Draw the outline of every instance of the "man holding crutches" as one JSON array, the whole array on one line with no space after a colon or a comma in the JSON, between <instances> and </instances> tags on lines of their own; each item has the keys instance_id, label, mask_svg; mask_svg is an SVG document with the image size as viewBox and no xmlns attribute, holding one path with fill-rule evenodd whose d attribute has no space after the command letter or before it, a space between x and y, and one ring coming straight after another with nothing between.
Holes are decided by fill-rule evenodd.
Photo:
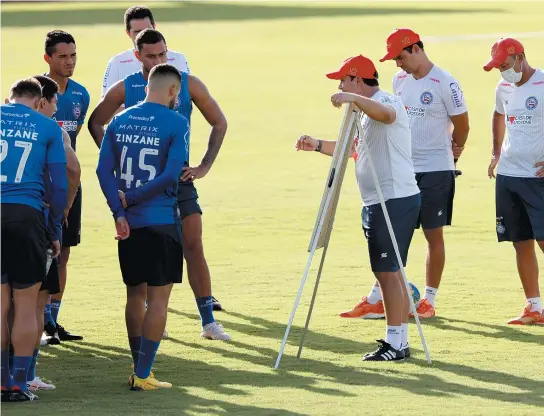
<instances>
[{"instance_id":1,"label":"man holding crutches","mask_svg":"<svg viewBox=\"0 0 544 416\"><path fill-rule=\"evenodd\" d=\"M377 350L364 356L364 361L396 361L410 356L408 345L408 317L410 309L409 299L387 225L386 214L389 218L404 266L418 217L421 203L420 192L416 182L411 155L411 138L407 113L400 99L379 89L378 74L371 60L360 55L345 60L338 71L327 74L328 78L340 81L339 88L342 92L334 94L331 99L333 106L340 107L345 103L354 103L362 112L361 127L356 149L356 175L363 202L362 219L363 227L368 244L371 267L382 289L387 323L386 339L378 341L380 345ZM332 156L337 142L320 140L304 135L297 140L296 150L315 151ZM378 179L380 190L374 184L373 172L374 168ZM385 202L386 212L382 207L381 202Z\"/></svg>"}]
</instances>

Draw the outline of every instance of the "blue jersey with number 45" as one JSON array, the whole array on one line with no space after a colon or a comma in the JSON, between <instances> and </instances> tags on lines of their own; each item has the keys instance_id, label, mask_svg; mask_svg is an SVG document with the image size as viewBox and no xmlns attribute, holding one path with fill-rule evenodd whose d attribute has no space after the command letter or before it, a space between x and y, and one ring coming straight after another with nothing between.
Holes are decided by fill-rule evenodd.
<instances>
[{"instance_id":1,"label":"blue jersey with number 45","mask_svg":"<svg viewBox=\"0 0 544 416\"><path fill-rule=\"evenodd\" d=\"M1 195L1 203L24 204L41 211L43 207L44 185L44 171L46 167L55 164L66 165L66 158L64 148L62 131L55 121L22 104L6 104L1 106Z\"/></svg>"},{"instance_id":2,"label":"blue jersey with number 45","mask_svg":"<svg viewBox=\"0 0 544 416\"><path fill-rule=\"evenodd\" d=\"M178 220L176 197L178 178L187 159L189 135L189 128L187 119L163 105L149 102L144 102L128 109L115 116L108 126L101 146L97 173L101 187L115 218L125 216L131 228L137 228L154 225L173 224ZM118 189L124 192L128 207L124 210L118 195Z\"/></svg>"}]
</instances>

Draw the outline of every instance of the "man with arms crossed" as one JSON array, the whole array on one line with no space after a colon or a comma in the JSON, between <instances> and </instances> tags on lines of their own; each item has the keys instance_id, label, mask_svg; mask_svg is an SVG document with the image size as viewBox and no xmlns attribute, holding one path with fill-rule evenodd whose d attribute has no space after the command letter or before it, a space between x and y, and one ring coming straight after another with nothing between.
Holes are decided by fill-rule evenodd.
<instances>
[{"instance_id":1,"label":"man with arms crossed","mask_svg":"<svg viewBox=\"0 0 544 416\"><path fill-rule=\"evenodd\" d=\"M53 250L52 256L57 257L61 251L60 240L63 213L67 200L66 159L61 129L55 122L36 111L42 97L41 84L33 78L18 81L11 87L8 104L1 106L2 119L1 136L1 224L2 239L1 256L1 303L2 307L1 338L1 373L2 401L32 401L38 398L28 390L27 380L38 335L38 323L36 311L40 287L45 277L47 247L51 246ZM50 194L49 203L54 225L51 229L50 244L48 240L43 209L45 169L50 175ZM9 330L8 319L13 299L14 317L11 334ZM10 374L9 343L13 344L13 374Z\"/></svg>"},{"instance_id":2,"label":"man with arms crossed","mask_svg":"<svg viewBox=\"0 0 544 416\"><path fill-rule=\"evenodd\" d=\"M387 38L387 54L379 61L394 60L401 69L393 78L393 93L401 99L408 113L412 140L412 158L416 175L416 180L421 193L422 204L417 227L421 226L428 244L425 294L417 306L417 312L420 318L429 318L435 316L435 301L445 265L445 251L443 227L451 225L455 184L455 163L463 151L469 130L468 114L462 91L457 80L448 73L430 61L418 34L409 29L397 29ZM344 312L339 315L348 318L383 318L383 306L378 282L368 295L350 311Z\"/></svg>"},{"instance_id":3,"label":"man with arms crossed","mask_svg":"<svg viewBox=\"0 0 544 416\"><path fill-rule=\"evenodd\" d=\"M362 221L368 244L371 267L382 289L387 323L386 339L378 341L381 345L377 350L364 356L364 361L397 361L410 356L408 341L408 318L410 306L408 297L370 168L369 159L373 162L404 265L406 264L408 252L419 213L421 203L420 192L416 183L411 156L411 140L407 113L400 99L379 89L378 74L371 60L360 55L345 60L340 69L326 76L331 79L340 80L339 89L343 92L334 94L331 99L334 106L339 107L345 103L355 103L362 112L362 130L357 144L356 175L363 202ZM315 151L332 156L336 145L335 141L317 140L309 136L303 136L297 140L296 150ZM368 144L369 153L365 150L364 141Z\"/></svg>"},{"instance_id":4,"label":"man with arms crossed","mask_svg":"<svg viewBox=\"0 0 544 416\"><path fill-rule=\"evenodd\" d=\"M175 67L166 64L156 66L150 72L146 98L143 102L124 111L115 117L108 127L101 145L97 173L101 187L114 217L117 231L119 262L124 282L127 287L127 299L125 315L129 343L134 362L135 373L130 377L130 387L134 390L152 390L171 387L170 383L158 381L151 372L152 367L166 323L169 297L174 283L181 283L182 276L183 254L179 212L176 199L178 180L187 157L189 128L187 119L171 110L181 87L181 75Z\"/></svg>"},{"instance_id":5,"label":"man with arms crossed","mask_svg":"<svg viewBox=\"0 0 544 416\"><path fill-rule=\"evenodd\" d=\"M544 252L544 72L529 65L523 46L518 40L510 38L502 38L493 45L489 62L484 67L485 71L491 71L494 67L501 72L502 79L496 89L495 109L492 120L493 151L488 173L490 178L495 177L495 167L497 167L496 184L496 230L499 242L512 241L516 253L517 268L526 297L527 303L520 316L509 321L509 324L525 325L530 324L544 325L543 306L538 283L538 264L534 243L535 239ZM508 133L505 141L505 129Z\"/></svg>"},{"instance_id":6,"label":"man with arms crossed","mask_svg":"<svg viewBox=\"0 0 544 416\"><path fill-rule=\"evenodd\" d=\"M59 86L57 109L53 117L57 122L70 136L72 148L76 151L76 139L84 122L90 101L90 97L85 87L71 79L74 73L77 60L76 44L72 35L63 31L55 30L46 34L44 59L49 67L49 71L45 75L54 80ZM58 323L57 319L67 281L67 264L69 260L71 247L80 244L82 199L82 191L80 185L73 204L67 217L67 226L64 226L62 236L62 251L59 260L60 292L52 296L51 307L51 319L47 319L50 323L54 321L56 326L46 325L46 332L49 338L54 337L58 334L58 338L62 341L68 341L83 340L82 336L71 333Z\"/></svg>"},{"instance_id":7,"label":"man with arms crossed","mask_svg":"<svg viewBox=\"0 0 544 416\"><path fill-rule=\"evenodd\" d=\"M178 188L178 202L181 215L184 251L188 272L189 282L195 296L202 323L201 337L216 340L230 340L229 336L221 325L215 321L213 314L213 301L210 274L204 255L202 240L202 211L197 201L198 195L193 181L205 176L211 167L220 149L227 127L227 122L217 102L212 98L204 84L194 76L181 71L182 82L180 91L173 108L190 121L193 101L212 128L207 151L198 167L185 167ZM89 118L89 131L99 146L103 136L104 125L123 103L128 108L135 105L145 98L145 89L149 72L157 64L166 63L167 48L163 34L153 29L145 29L136 37L137 57L143 63L140 71L127 77L110 88Z\"/></svg>"}]
</instances>

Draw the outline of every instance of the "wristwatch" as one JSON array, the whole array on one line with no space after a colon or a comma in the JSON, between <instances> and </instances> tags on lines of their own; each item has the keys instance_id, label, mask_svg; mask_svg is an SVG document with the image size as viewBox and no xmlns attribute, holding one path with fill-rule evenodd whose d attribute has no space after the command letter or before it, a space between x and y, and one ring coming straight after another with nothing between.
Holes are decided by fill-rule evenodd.
<instances>
[{"instance_id":1,"label":"wristwatch","mask_svg":"<svg viewBox=\"0 0 544 416\"><path fill-rule=\"evenodd\" d=\"M323 144L322 140L318 140L318 144L315 150L316 152L320 152L322 148L322 142Z\"/></svg>"}]
</instances>

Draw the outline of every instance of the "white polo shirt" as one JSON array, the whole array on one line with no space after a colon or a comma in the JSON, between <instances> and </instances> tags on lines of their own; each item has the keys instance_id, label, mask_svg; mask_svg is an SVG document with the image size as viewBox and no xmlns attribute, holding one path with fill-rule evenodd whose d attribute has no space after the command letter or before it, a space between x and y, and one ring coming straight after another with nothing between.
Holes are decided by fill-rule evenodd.
<instances>
[{"instance_id":1,"label":"white polo shirt","mask_svg":"<svg viewBox=\"0 0 544 416\"><path fill-rule=\"evenodd\" d=\"M519 87L501 80L497 86L496 93L495 112L505 115L505 119L507 134L501 148L501 154L496 173L507 176L533 178L539 168L533 166L538 162L544 161L544 71L536 70L532 77L524 84Z\"/></svg>"},{"instance_id":2,"label":"white polo shirt","mask_svg":"<svg viewBox=\"0 0 544 416\"><path fill-rule=\"evenodd\" d=\"M131 74L141 70L142 64L136 57L133 49L129 49L111 58L108 64L104 74L102 90L102 98L111 86ZM190 73L187 61L184 55L178 52L168 50L167 55L167 63L173 65L180 71Z\"/></svg>"},{"instance_id":3,"label":"white polo shirt","mask_svg":"<svg viewBox=\"0 0 544 416\"><path fill-rule=\"evenodd\" d=\"M435 65L425 77L416 80L411 74L401 71L393 76L393 93L400 97L409 115L412 138L412 156L416 173L425 172L451 170L455 169L452 147L452 138L453 126L450 117L466 113L467 109L462 91L456 79L448 73Z\"/></svg>"},{"instance_id":4,"label":"white polo shirt","mask_svg":"<svg viewBox=\"0 0 544 416\"><path fill-rule=\"evenodd\" d=\"M396 119L392 124L386 124L373 120L363 113L361 121L363 132L359 131L359 138L356 150L357 156L355 167L357 180L364 206L380 203L367 158L371 157L379 182L385 202L386 200L411 196L420 193L417 185L411 155L411 139L408 116L400 98L380 90L370 98L395 109ZM365 152L363 140L368 144L369 153Z\"/></svg>"}]
</instances>

